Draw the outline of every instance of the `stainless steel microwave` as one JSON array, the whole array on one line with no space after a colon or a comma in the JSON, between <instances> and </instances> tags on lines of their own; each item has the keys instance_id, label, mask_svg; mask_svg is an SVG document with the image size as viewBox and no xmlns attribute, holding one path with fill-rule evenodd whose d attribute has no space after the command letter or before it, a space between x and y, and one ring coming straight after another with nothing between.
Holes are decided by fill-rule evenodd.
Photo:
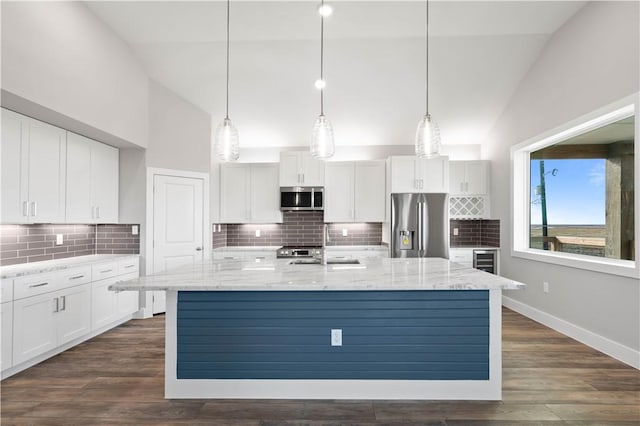
<instances>
[{"instance_id":1,"label":"stainless steel microwave","mask_svg":"<svg viewBox=\"0 0 640 426\"><path fill-rule=\"evenodd\" d=\"M280 209L283 211L295 211L318 210L323 210L323 197L324 187L281 187L280 192Z\"/></svg>"}]
</instances>

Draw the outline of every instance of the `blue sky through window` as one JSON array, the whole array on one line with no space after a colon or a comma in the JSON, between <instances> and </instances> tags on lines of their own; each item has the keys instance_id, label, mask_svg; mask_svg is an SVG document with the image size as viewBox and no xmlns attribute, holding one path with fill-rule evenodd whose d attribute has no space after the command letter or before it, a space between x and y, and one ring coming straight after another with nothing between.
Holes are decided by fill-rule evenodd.
<instances>
[{"instance_id":1,"label":"blue sky through window","mask_svg":"<svg viewBox=\"0 0 640 426\"><path fill-rule=\"evenodd\" d=\"M562 160L544 160L548 225L605 225L605 195L606 191L605 176L605 159L564 159ZM531 207L531 225L542 225L541 205L539 201L540 197L536 190L540 183L539 165L541 160L531 160L531 187L530 191ZM555 177L551 172L556 169Z\"/></svg>"}]
</instances>

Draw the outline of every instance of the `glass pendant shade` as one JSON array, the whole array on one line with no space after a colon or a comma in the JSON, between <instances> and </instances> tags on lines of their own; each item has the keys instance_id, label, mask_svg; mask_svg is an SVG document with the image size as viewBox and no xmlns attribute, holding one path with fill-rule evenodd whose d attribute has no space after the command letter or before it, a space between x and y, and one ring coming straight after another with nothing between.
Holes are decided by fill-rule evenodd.
<instances>
[{"instance_id":1,"label":"glass pendant shade","mask_svg":"<svg viewBox=\"0 0 640 426\"><path fill-rule=\"evenodd\" d=\"M312 134L311 151L312 156L319 158L329 158L333 156L335 151L334 135L332 126L329 120L322 113L317 119L314 125Z\"/></svg>"},{"instance_id":2,"label":"glass pendant shade","mask_svg":"<svg viewBox=\"0 0 640 426\"><path fill-rule=\"evenodd\" d=\"M415 149L416 156L423 158L430 158L439 156L441 144L439 127L435 121L431 118L430 114L427 113L419 123L416 134Z\"/></svg>"},{"instance_id":3,"label":"glass pendant shade","mask_svg":"<svg viewBox=\"0 0 640 426\"><path fill-rule=\"evenodd\" d=\"M218 159L225 162L238 160L239 156L239 138L237 130L228 117L223 120L217 128L214 135L214 144L215 154Z\"/></svg>"}]
</instances>

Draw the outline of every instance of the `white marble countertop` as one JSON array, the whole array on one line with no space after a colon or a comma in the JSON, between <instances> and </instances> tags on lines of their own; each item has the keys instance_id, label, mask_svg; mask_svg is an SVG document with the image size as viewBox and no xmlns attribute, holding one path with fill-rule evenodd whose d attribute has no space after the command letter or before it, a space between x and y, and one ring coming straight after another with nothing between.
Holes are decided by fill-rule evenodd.
<instances>
[{"instance_id":1,"label":"white marble countertop","mask_svg":"<svg viewBox=\"0 0 640 426\"><path fill-rule=\"evenodd\" d=\"M94 255L89 255L60 259L29 263L5 266L0 267L0 279L8 279L32 274L48 272L65 269L91 263L98 263L104 261L116 260L122 258L140 256L137 254L98 254Z\"/></svg>"},{"instance_id":2,"label":"white marble countertop","mask_svg":"<svg viewBox=\"0 0 640 426\"><path fill-rule=\"evenodd\" d=\"M212 249L212 252L239 252L262 251L266 251L273 250L274 252L282 246L226 246ZM357 245L355 246L326 246L324 250L331 251L387 251L389 246L381 245Z\"/></svg>"},{"instance_id":3,"label":"white marble countertop","mask_svg":"<svg viewBox=\"0 0 640 426\"><path fill-rule=\"evenodd\" d=\"M291 265L289 259L268 260L260 262L214 260L200 262L194 265L177 268L169 271L111 285L110 290L163 290L170 291L185 290L189 291L208 290L220 291L353 290L438 290L519 289L525 286L521 283L494 275L439 258L407 259L397 258L362 259L360 265Z\"/></svg>"}]
</instances>

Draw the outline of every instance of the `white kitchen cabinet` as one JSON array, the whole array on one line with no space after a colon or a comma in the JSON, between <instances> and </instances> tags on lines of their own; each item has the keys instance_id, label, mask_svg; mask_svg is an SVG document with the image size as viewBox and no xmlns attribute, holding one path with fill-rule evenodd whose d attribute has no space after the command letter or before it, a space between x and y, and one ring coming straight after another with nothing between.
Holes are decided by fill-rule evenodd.
<instances>
[{"instance_id":1,"label":"white kitchen cabinet","mask_svg":"<svg viewBox=\"0 0 640 426\"><path fill-rule=\"evenodd\" d=\"M479 195L488 194L489 161L452 161L450 164L450 193L454 195Z\"/></svg>"},{"instance_id":2,"label":"white kitchen cabinet","mask_svg":"<svg viewBox=\"0 0 640 426\"><path fill-rule=\"evenodd\" d=\"M57 336L55 316L57 312L56 307L56 299L51 292L14 301L14 306L13 364L16 365L42 354L53 349L57 346Z\"/></svg>"},{"instance_id":3,"label":"white kitchen cabinet","mask_svg":"<svg viewBox=\"0 0 640 426\"><path fill-rule=\"evenodd\" d=\"M59 346L87 334L91 331L91 284L84 284L64 289L53 294L58 300L58 311L55 316L57 333L57 345Z\"/></svg>"},{"instance_id":4,"label":"white kitchen cabinet","mask_svg":"<svg viewBox=\"0 0 640 426\"><path fill-rule=\"evenodd\" d=\"M458 263L468 267L472 267L473 263L473 248L449 248L449 260L452 262Z\"/></svg>"},{"instance_id":5,"label":"white kitchen cabinet","mask_svg":"<svg viewBox=\"0 0 640 426\"><path fill-rule=\"evenodd\" d=\"M117 223L118 219L119 153L117 149L76 134L69 132L67 139L67 180L66 203L66 221L70 223Z\"/></svg>"},{"instance_id":6,"label":"white kitchen cabinet","mask_svg":"<svg viewBox=\"0 0 640 426\"><path fill-rule=\"evenodd\" d=\"M26 117L8 110L2 109L2 221L6 223L65 223L66 145L66 131L37 120Z\"/></svg>"},{"instance_id":7,"label":"white kitchen cabinet","mask_svg":"<svg viewBox=\"0 0 640 426\"><path fill-rule=\"evenodd\" d=\"M112 323L118 319L117 300L117 293L109 290L108 287L118 281L117 277L112 277L92 282L91 287L92 294L91 301L91 307L92 311L91 320L91 326L92 330L100 329L101 328Z\"/></svg>"},{"instance_id":8,"label":"white kitchen cabinet","mask_svg":"<svg viewBox=\"0 0 640 426\"><path fill-rule=\"evenodd\" d=\"M4 370L11 367L13 364L12 360L13 354L13 302L0 303L0 322L1 326L0 333L0 370Z\"/></svg>"},{"instance_id":9,"label":"white kitchen cabinet","mask_svg":"<svg viewBox=\"0 0 640 426\"><path fill-rule=\"evenodd\" d=\"M325 171L324 162L315 158L307 151L285 151L280 153L280 173L279 186L284 187L305 186L309 187L325 185Z\"/></svg>"},{"instance_id":10,"label":"white kitchen cabinet","mask_svg":"<svg viewBox=\"0 0 640 426\"><path fill-rule=\"evenodd\" d=\"M326 163L325 174L325 222L383 222L385 218L385 161L359 161L357 162L332 162Z\"/></svg>"},{"instance_id":11,"label":"white kitchen cabinet","mask_svg":"<svg viewBox=\"0 0 640 426\"><path fill-rule=\"evenodd\" d=\"M449 164L448 157L444 156L428 159L423 159L412 156L394 156L390 158L390 177L391 193L445 193L449 192Z\"/></svg>"},{"instance_id":12,"label":"white kitchen cabinet","mask_svg":"<svg viewBox=\"0 0 640 426\"><path fill-rule=\"evenodd\" d=\"M247 163L243 164L225 164L221 166L220 193L221 221L225 223L277 223L282 222L282 216L279 205L278 164L272 163L260 163L252 164Z\"/></svg>"}]
</instances>

